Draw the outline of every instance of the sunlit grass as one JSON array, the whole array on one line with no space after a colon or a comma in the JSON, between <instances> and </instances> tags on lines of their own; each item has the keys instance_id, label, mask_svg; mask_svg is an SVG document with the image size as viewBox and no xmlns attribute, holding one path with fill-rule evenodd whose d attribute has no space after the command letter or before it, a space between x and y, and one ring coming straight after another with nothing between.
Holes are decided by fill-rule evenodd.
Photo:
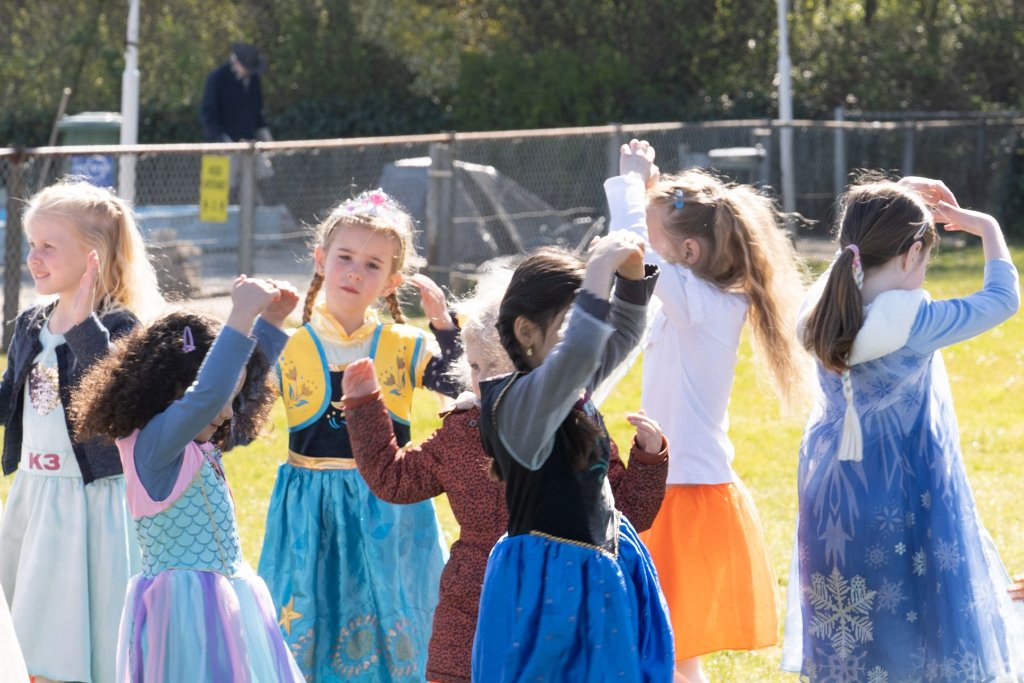
<instances>
[{"instance_id":1,"label":"sunlit grass","mask_svg":"<svg viewBox=\"0 0 1024 683\"><path fill-rule=\"evenodd\" d=\"M1009 569L1024 572L1024 509L1019 500L1024 480L1024 407L1018 392L1024 389L1024 316L1019 314L996 330L943 351L957 407L965 462L979 510ZM731 437L736 447L735 468L753 492L766 533L769 552L784 596L796 509L795 472L803 417L783 418L769 387L758 379L748 345L744 344L731 401ZM274 430L267 439L230 453L225 463L236 501L244 555L255 566L261 546L267 505L277 468L287 451L283 411L279 405L273 413ZM940 252L930 270L926 286L935 298L963 295L980 288L982 280L981 250L973 248ZM794 681L796 677L779 671L780 649L776 647L752 653L722 653L707 659L709 677L717 681ZM638 362L602 407L612 436L623 445L633 436L623 416L639 406L640 370ZM438 424L436 399L420 394L414 412L414 440L425 438ZM444 496L437 499L437 507L449 544L459 532ZM11 479L0 480L0 497L5 499ZM1018 267L1024 266L1024 259L1017 258Z\"/></svg>"}]
</instances>

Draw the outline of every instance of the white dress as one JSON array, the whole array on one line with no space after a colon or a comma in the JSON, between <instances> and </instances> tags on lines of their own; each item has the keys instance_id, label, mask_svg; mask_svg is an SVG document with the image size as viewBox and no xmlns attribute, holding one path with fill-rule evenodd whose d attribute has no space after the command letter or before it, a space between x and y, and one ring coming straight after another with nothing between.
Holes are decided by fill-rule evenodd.
<instances>
[{"instance_id":1,"label":"white dress","mask_svg":"<svg viewBox=\"0 0 1024 683\"><path fill-rule=\"evenodd\" d=\"M39 333L42 346L26 383L24 395L22 454L8 499L6 513L0 525L0 586L9 600L12 619L29 673L56 680L101 683L114 680L116 650L120 615L129 578L139 569L139 551L127 509L124 476L106 477L85 485L72 448L59 393L56 348L65 341L62 335L51 334L45 324Z\"/></svg>"}]
</instances>

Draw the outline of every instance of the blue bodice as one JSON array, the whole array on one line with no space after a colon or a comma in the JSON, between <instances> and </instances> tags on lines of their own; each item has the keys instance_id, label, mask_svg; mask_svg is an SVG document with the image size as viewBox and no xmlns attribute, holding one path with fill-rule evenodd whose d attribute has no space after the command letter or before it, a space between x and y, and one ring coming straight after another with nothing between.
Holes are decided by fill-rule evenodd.
<instances>
[{"instance_id":1,"label":"blue bodice","mask_svg":"<svg viewBox=\"0 0 1024 683\"><path fill-rule=\"evenodd\" d=\"M230 576L236 574L242 566L242 557L233 501L226 483L216 472L209 461L204 460L193 480L178 500L167 509L152 515L136 519L136 528L142 553L142 573L146 576L153 576L162 571L173 569L213 571ZM219 451L207 456L219 459Z\"/></svg>"}]
</instances>

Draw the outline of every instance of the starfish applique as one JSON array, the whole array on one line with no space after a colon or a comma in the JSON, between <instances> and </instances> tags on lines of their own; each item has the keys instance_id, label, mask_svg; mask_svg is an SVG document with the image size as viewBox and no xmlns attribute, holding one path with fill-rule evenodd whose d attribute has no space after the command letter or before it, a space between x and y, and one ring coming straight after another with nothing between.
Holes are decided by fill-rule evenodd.
<instances>
[{"instance_id":1,"label":"starfish applique","mask_svg":"<svg viewBox=\"0 0 1024 683\"><path fill-rule=\"evenodd\" d=\"M281 608L281 616L278 623L285 631L289 636L291 633L291 627L293 621L304 616L304 615L294 610L294 596L292 596L288 603Z\"/></svg>"}]
</instances>

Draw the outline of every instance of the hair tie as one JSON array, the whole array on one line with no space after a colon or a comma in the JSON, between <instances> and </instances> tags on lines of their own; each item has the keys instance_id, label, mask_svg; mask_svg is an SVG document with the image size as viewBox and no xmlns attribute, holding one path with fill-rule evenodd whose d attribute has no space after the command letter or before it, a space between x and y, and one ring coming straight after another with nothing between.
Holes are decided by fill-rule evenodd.
<instances>
[{"instance_id":1,"label":"hair tie","mask_svg":"<svg viewBox=\"0 0 1024 683\"><path fill-rule=\"evenodd\" d=\"M183 341L182 348L184 353L190 353L196 349L194 342L193 334L190 326L185 326L183 330L182 341Z\"/></svg>"},{"instance_id":2,"label":"hair tie","mask_svg":"<svg viewBox=\"0 0 1024 683\"><path fill-rule=\"evenodd\" d=\"M685 204L684 199L684 191L680 188L676 188L673 192L673 204L676 209L683 209Z\"/></svg>"},{"instance_id":3,"label":"hair tie","mask_svg":"<svg viewBox=\"0 0 1024 683\"><path fill-rule=\"evenodd\" d=\"M858 289L862 289L863 287L864 276L859 248L856 244L851 243L843 249L853 251L852 274Z\"/></svg>"}]
</instances>

